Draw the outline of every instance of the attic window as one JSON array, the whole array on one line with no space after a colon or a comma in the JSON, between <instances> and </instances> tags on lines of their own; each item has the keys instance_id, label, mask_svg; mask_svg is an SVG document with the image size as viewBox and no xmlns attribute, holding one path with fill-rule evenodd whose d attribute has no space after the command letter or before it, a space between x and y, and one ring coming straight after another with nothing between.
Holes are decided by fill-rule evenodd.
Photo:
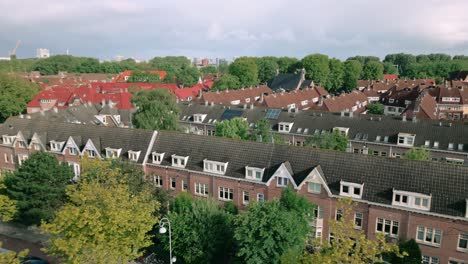
<instances>
[{"instance_id":1,"label":"attic window","mask_svg":"<svg viewBox=\"0 0 468 264\"><path fill-rule=\"evenodd\" d=\"M298 128L297 131L297 133L301 133L302 132L302 128Z\"/></svg>"},{"instance_id":2,"label":"attic window","mask_svg":"<svg viewBox=\"0 0 468 264\"><path fill-rule=\"evenodd\" d=\"M165 153L162 153L152 152L152 162L156 164L161 164L164 158Z\"/></svg>"},{"instance_id":3,"label":"attic window","mask_svg":"<svg viewBox=\"0 0 468 264\"><path fill-rule=\"evenodd\" d=\"M202 123L206 117L208 115L204 114L194 114L193 117L195 123Z\"/></svg>"},{"instance_id":4,"label":"attic window","mask_svg":"<svg viewBox=\"0 0 468 264\"><path fill-rule=\"evenodd\" d=\"M246 179L250 179L260 181L262 180L265 168L261 168L245 166L246 172Z\"/></svg>"},{"instance_id":5,"label":"attic window","mask_svg":"<svg viewBox=\"0 0 468 264\"><path fill-rule=\"evenodd\" d=\"M229 162L221 162L204 159L204 171L207 172L215 173L224 175L227 169L228 163Z\"/></svg>"},{"instance_id":6,"label":"attic window","mask_svg":"<svg viewBox=\"0 0 468 264\"><path fill-rule=\"evenodd\" d=\"M464 145L462 144L458 144L458 149L459 151L463 151L464 147Z\"/></svg>"},{"instance_id":7,"label":"attic window","mask_svg":"<svg viewBox=\"0 0 468 264\"><path fill-rule=\"evenodd\" d=\"M384 138L384 142L387 143L388 143L389 136L385 136Z\"/></svg>"},{"instance_id":8,"label":"attic window","mask_svg":"<svg viewBox=\"0 0 468 264\"><path fill-rule=\"evenodd\" d=\"M139 158L141 151L133 151L129 150L128 153L128 158L132 161L133 161L137 162Z\"/></svg>"},{"instance_id":9,"label":"attic window","mask_svg":"<svg viewBox=\"0 0 468 264\"><path fill-rule=\"evenodd\" d=\"M434 141L433 146L433 148L439 148L439 142L438 141Z\"/></svg>"},{"instance_id":10,"label":"attic window","mask_svg":"<svg viewBox=\"0 0 468 264\"><path fill-rule=\"evenodd\" d=\"M188 160L189 156L179 156L174 154L170 157L172 157L172 166L176 167L185 168Z\"/></svg>"},{"instance_id":11,"label":"attic window","mask_svg":"<svg viewBox=\"0 0 468 264\"><path fill-rule=\"evenodd\" d=\"M308 134L309 130L308 128L305 128L303 132L303 134Z\"/></svg>"},{"instance_id":12,"label":"attic window","mask_svg":"<svg viewBox=\"0 0 468 264\"><path fill-rule=\"evenodd\" d=\"M290 132L292 128L294 123L288 122L279 122L278 126L278 130L279 132L288 133Z\"/></svg>"},{"instance_id":13,"label":"attic window","mask_svg":"<svg viewBox=\"0 0 468 264\"><path fill-rule=\"evenodd\" d=\"M381 136L377 135L379 136L376 136L376 141L381 141Z\"/></svg>"},{"instance_id":14,"label":"attic window","mask_svg":"<svg viewBox=\"0 0 468 264\"><path fill-rule=\"evenodd\" d=\"M454 148L454 143L449 143L448 146L448 150L453 150Z\"/></svg>"},{"instance_id":15,"label":"attic window","mask_svg":"<svg viewBox=\"0 0 468 264\"><path fill-rule=\"evenodd\" d=\"M3 134L2 139L3 144L10 145L11 145L16 137L17 136L12 136L4 135Z\"/></svg>"},{"instance_id":16,"label":"attic window","mask_svg":"<svg viewBox=\"0 0 468 264\"><path fill-rule=\"evenodd\" d=\"M336 131L340 132L343 136L347 136L348 134L349 128L343 127L334 127L332 131Z\"/></svg>"},{"instance_id":17,"label":"attic window","mask_svg":"<svg viewBox=\"0 0 468 264\"><path fill-rule=\"evenodd\" d=\"M109 158L118 158L120 156L121 150L121 149L108 148L104 149L106 150L106 157Z\"/></svg>"},{"instance_id":18,"label":"attic window","mask_svg":"<svg viewBox=\"0 0 468 264\"><path fill-rule=\"evenodd\" d=\"M65 142L50 141L51 152L52 151L59 151L57 152L61 151L62 147Z\"/></svg>"},{"instance_id":19,"label":"attic window","mask_svg":"<svg viewBox=\"0 0 468 264\"><path fill-rule=\"evenodd\" d=\"M399 133L398 136L398 140L397 145L408 146L412 146L414 145L415 137L417 135L413 134L403 133Z\"/></svg>"},{"instance_id":20,"label":"attic window","mask_svg":"<svg viewBox=\"0 0 468 264\"><path fill-rule=\"evenodd\" d=\"M393 190L393 194L392 205L401 206L417 209L427 211L431 210L430 209L431 197L432 196L423 194L403 191Z\"/></svg>"},{"instance_id":21,"label":"attic window","mask_svg":"<svg viewBox=\"0 0 468 264\"><path fill-rule=\"evenodd\" d=\"M340 191L340 195L343 196L361 199L362 197L364 184L360 184L342 181L340 181L340 187L341 185Z\"/></svg>"},{"instance_id":22,"label":"attic window","mask_svg":"<svg viewBox=\"0 0 468 264\"><path fill-rule=\"evenodd\" d=\"M425 143L425 145L423 146L427 147L425 148L430 147L430 140L426 140Z\"/></svg>"}]
</instances>

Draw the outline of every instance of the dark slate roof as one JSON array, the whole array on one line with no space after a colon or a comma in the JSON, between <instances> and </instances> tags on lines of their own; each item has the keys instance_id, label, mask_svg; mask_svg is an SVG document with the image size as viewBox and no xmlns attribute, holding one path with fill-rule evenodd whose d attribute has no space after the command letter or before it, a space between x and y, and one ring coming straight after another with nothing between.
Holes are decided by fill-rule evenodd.
<instances>
[{"instance_id":1,"label":"dark slate roof","mask_svg":"<svg viewBox=\"0 0 468 264\"><path fill-rule=\"evenodd\" d=\"M265 168L263 182L267 181L283 162L292 173L296 183L300 184L314 168L322 169L325 179L333 194L339 194L340 181L359 183L364 183L363 199L378 203L391 205L393 189L432 195L431 212L454 216L464 217L465 211L465 200L468 196L468 167L432 162L425 162L396 159L341 152L321 150L310 148L289 146L202 136L172 132L160 131L152 150L165 155L162 165L171 166L171 155L189 156L186 169L198 171L203 171L203 159L225 162L229 162L225 176L236 178L245 178L245 166L251 166Z\"/></svg>"},{"instance_id":2,"label":"dark slate roof","mask_svg":"<svg viewBox=\"0 0 468 264\"><path fill-rule=\"evenodd\" d=\"M281 73L277 75L273 78L274 79L269 80L267 84L272 90L277 91L281 89L283 89L287 91L295 90L298 86L301 81L301 75L300 73L296 74L289 73L285 74Z\"/></svg>"},{"instance_id":3,"label":"dark slate roof","mask_svg":"<svg viewBox=\"0 0 468 264\"><path fill-rule=\"evenodd\" d=\"M133 129L88 125L84 125L56 122L51 122L33 119L29 120L16 117L11 117L4 124L0 125L0 135L16 135L20 130L29 144L34 133L45 136L41 139L43 144L47 144L47 149L49 149L49 142L53 140L58 141L67 141L71 135L82 152L87 140L91 139L101 155L105 156L105 148L109 147L117 149L122 148L121 157L128 158L127 152L130 150L141 152L138 162L142 163L148 147L150 143L153 132L149 130Z\"/></svg>"},{"instance_id":4,"label":"dark slate roof","mask_svg":"<svg viewBox=\"0 0 468 264\"><path fill-rule=\"evenodd\" d=\"M458 144L464 144L464 152L468 152L468 123L460 122L445 122L423 119L415 121L402 121L401 117L362 115L354 114L353 117L343 116L339 113L335 113L314 111L300 111L297 113L289 113L284 109L277 120L269 120L274 130L277 130L277 124L280 122L294 122L291 132L292 134L312 135L317 130L321 131L323 130L330 131L335 127L344 127L349 128L348 137L353 140L358 140L355 136L367 134L367 140L361 140L359 141L376 142L377 135L381 137L379 143L384 143L384 137L389 136L388 143L393 144L397 144L398 133L405 133L416 134L415 141L415 146L424 146L426 140L430 140L431 148L435 140L439 142L439 150L448 150L449 143L455 143L453 152L458 150ZM184 116L191 121L192 114L208 114L203 123L208 124L209 119L215 119L219 122L222 114L226 108L218 106L206 106L198 104L187 105L179 104L182 110L180 116L181 120ZM267 109L255 107L254 109L243 109L244 112L242 117L247 118L248 123L254 123L265 117ZM230 109L238 109L243 107L232 106ZM308 133L303 132L307 127ZM301 132L297 133L299 127Z\"/></svg>"}]
</instances>

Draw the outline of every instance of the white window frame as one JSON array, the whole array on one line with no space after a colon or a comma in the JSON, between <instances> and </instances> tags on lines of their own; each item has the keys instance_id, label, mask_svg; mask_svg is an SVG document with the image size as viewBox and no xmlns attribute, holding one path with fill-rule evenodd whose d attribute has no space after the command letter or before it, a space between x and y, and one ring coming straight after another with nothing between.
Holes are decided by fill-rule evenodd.
<instances>
[{"instance_id":1,"label":"white window frame","mask_svg":"<svg viewBox=\"0 0 468 264\"><path fill-rule=\"evenodd\" d=\"M195 184L194 182L195 191L195 195L201 196L205 196L205 197L209 195L208 183L204 183L196 182Z\"/></svg>"},{"instance_id":2,"label":"white window frame","mask_svg":"<svg viewBox=\"0 0 468 264\"><path fill-rule=\"evenodd\" d=\"M234 198L234 189L226 187L220 187L222 186L218 187L218 196L220 200L227 201L232 201Z\"/></svg>"},{"instance_id":3,"label":"white window frame","mask_svg":"<svg viewBox=\"0 0 468 264\"><path fill-rule=\"evenodd\" d=\"M199 123L203 123L203 122L205 119L207 115L208 114L194 114L193 117L194 121L192 122Z\"/></svg>"},{"instance_id":4,"label":"white window frame","mask_svg":"<svg viewBox=\"0 0 468 264\"><path fill-rule=\"evenodd\" d=\"M356 229L362 229L363 225L364 218L364 214L361 212L356 212L354 216L354 225ZM357 222L358 218L360 221L360 225L357 224L358 220Z\"/></svg>"},{"instance_id":5,"label":"white window frame","mask_svg":"<svg viewBox=\"0 0 468 264\"><path fill-rule=\"evenodd\" d=\"M141 151L135 151L129 150L128 153L128 157L130 161L137 162L139 159L139 157L141 153Z\"/></svg>"},{"instance_id":6,"label":"white window frame","mask_svg":"<svg viewBox=\"0 0 468 264\"><path fill-rule=\"evenodd\" d=\"M248 205L250 201L250 195L249 191L244 191L242 192L243 194L243 205ZM247 196L247 200L245 199Z\"/></svg>"},{"instance_id":7,"label":"white window frame","mask_svg":"<svg viewBox=\"0 0 468 264\"><path fill-rule=\"evenodd\" d=\"M76 181L77 181L81 173L81 171L80 164L76 162L68 162L68 165L72 167L73 169L74 175L73 180Z\"/></svg>"},{"instance_id":8,"label":"white window frame","mask_svg":"<svg viewBox=\"0 0 468 264\"><path fill-rule=\"evenodd\" d=\"M291 130L294 124L294 122L279 122L278 125L278 132L283 133L290 133Z\"/></svg>"},{"instance_id":9,"label":"white window frame","mask_svg":"<svg viewBox=\"0 0 468 264\"><path fill-rule=\"evenodd\" d=\"M457 244L457 251L466 252L468 252L468 233L460 233L458 237ZM461 248L460 245L461 240L466 240L467 247L465 248Z\"/></svg>"},{"instance_id":10,"label":"white window frame","mask_svg":"<svg viewBox=\"0 0 468 264\"><path fill-rule=\"evenodd\" d=\"M7 145L12 145L16 137L17 136L13 136L3 135L2 138L2 144Z\"/></svg>"},{"instance_id":11,"label":"white window frame","mask_svg":"<svg viewBox=\"0 0 468 264\"><path fill-rule=\"evenodd\" d=\"M170 189L175 190L177 185L177 178L175 177L171 177L170 180Z\"/></svg>"},{"instance_id":12,"label":"white window frame","mask_svg":"<svg viewBox=\"0 0 468 264\"><path fill-rule=\"evenodd\" d=\"M161 164L164 158L165 153L162 153L152 152L152 163L157 164Z\"/></svg>"},{"instance_id":13,"label":"white window frame","mask_svg":"<svg viewBox=\"0 0 468 264\"><path fill-rule=\"evenodd\" d=\"M21 166L22 165L24 161L25 161L30 157L26 154L18 154L17 156L18 160L18 164Z\"/></svg>"},{"instance_id":14,"label":"white window frame","mask_svg":"<svg viewBox=\"0 0 468 264\"><path fill-rule=\"evenodd\" d=\"M277 186L280 187L287 187L289 183L289 178L287 177L277 176Z\"/></svg>"},{"instance_id":15,"label":"white window frame","mask_svg":"<svg viewBox=\"0 0 468 264\"><path fill-rule=\"evenodd\" d=\"M376 219L376 232L381 233L388 235L392 237L398 237L399 229L400 228L399 221L392 220L378 217ZM380 220L382 220L382 230L378 230L379 219ZM388 224L390 227L390 229L388 233L387 231L386 233L385 228ZM394 235L393 230L396 225L397 229L397 233L395 234Z\"/></svg>"},{"instance_id":16,"label":"white window frame","mask_svg":"<svg viewBox=\"0 0 468 264\"><path fill-rule=\"evenodd\" d=\"M226 173L228 165L228 162L221 162L204 159L203 162L204 162L203 171L206 172L218 174L223 175Z\"/></svg>"},{"instance_id":17,"label":"white window frame","mask_svg":"<svg viewBox=\"0 0 468 264\"><path fill-rule=\"evenodd\" d=\"M397 206L401 206L416 209L425 211L429 211L431 206L431 195L427 195L418 193L403 191L393 189L392 205ZM406 203L402 201L404 196L408 198L406 198ZM400 198L400 200L397 199L398 195Z\"/></svg>"},{"instance_id":18,"label":"white window frame","mask_svg":"<svg viewBox=\"0 0 468 264\"><path fill-rule=\"evenodd\" d=\"M342 135L347 136L348 136L349 128L345 127L334 127L332 130L332 132L336 130L340 132Z\"/></svg>"},{"instance_id":19,"label":"white window frame","mask_svg":"<svg viewBox=\"0 0 468 264\"><path fill-rule=\"evenodd\" d=\"M262 203L266 200L265 199L264 193L257 193L257 202Z\"/></svg>"},{"instance_id":20,"label":"white window frame","mask_svg":"<svg viewBox=\"0 0 468 264\"><path fill-rule=\"evenodd\" d=\"M437 257L423 255L423 257L422 264L440 264L440 259Z\"/></svg>"},{"instance_id":21,"label":"white window frame","mask_svg":"<svg viewBox=\"0 0 468 264\"><path fill-rule=\"evenodd\" d=\"M163 177L160 175L152 175L153 185L157 187L162 187L163 185Z\"/></svg>"},{"instance_id":22,"label":"white window frame","mask_svg":"<svg viewBox=\"0 0 468 264\"><path fill-rule=\"evenodd\" d=\"M353 183L351 182L340 181L340 196L350 197L353 198L362 199L364 184ZM354 193L355 189L358 189L358 187L360 191L358 195ZM346 187L348 188L348 192L344 192L344 188Z\"/></svg>"},{"instance_id":23,"label":"white window frame","mask_svg":"<svg viewBox=\"0 0 468 264\"><path fill-rule=\"evenodd\" d=\"M423 226L417 226L416 233L416 239L415 239L418 243L440 247L442 242L443 233L442 229L430 228ZM419 235L421 231L422 233L423 238L419 240ZM435 239L436 236L439 236L439 243L436 242ZM426 241L428 237L430 237L430 241Z\"/></svg>"},{"instance_id":24,"label":"white window frame","mask_svg":"<svg viewBox=\"0 0 468 264\"><path fill-rule=\"evenodd\" d=\"M106 151L106 157L109 158L118 158L120 155L122 149L107 148L105 149Z\"/></svg>"},{"instance_id":25,"label":"white window frame","mask_svg":"<svg viewBox=\"0 0 468 264\"><path fill-rule=\"evenodd\" d=\"M60 152L62 149L65 142L60 142L52 140L51 142L50 140L50 145L52 153L53 152Z\"/></svg>"},{"instance_id":26,"label":"white window frame","mask_svg":"<svg viewBox=\"0 0 468 264\"><path fill-rule=\"evenodd\" d=\"M245 168L246 172L246 179L249 179L258 181L262 181L265 168L259 168L246 166ZM259 173L260 175L257 174ZM250 176L248 175L251 174ZM260 177L257 177L258 176Z\"/></svg>"},{"instance_id":27,"label":"white window frame","mask_svg":"<svg viewBox=\"0 0 468 264\"><path fill-rule=\"evenodd\" d=\"M311 181L307 183L308 192L311 193L320 194L321 192L322 184L317 182L315 182ZM315 187L316 188L311 188L311 184L313 184ZM317 187L318 185L318 190L317 190L316 186Z\"/></svg>"},{"instance_id":28,"label":"white window frame","mask_svg":"<svg viewBox=\"0 0 468 264\"><path fill-rule=\"evenodd\" d=\"M416 134L402 133L400 133L398 134L397 145L402 146L414 146L414 145ZM403 142L400 142L401 141Z\"/></svg>"},{"instance_id":29,"label":"white window frame","mask_svg":"<svg viewBox=\"0 0 468 264\"><path fill-rule=\"evenodd\" d=\"M189 156L180 156L173 154L172 156L171 154L172 160L172 166L174 167L185 168L187 164Z\"/></svg>"}]
</instances>

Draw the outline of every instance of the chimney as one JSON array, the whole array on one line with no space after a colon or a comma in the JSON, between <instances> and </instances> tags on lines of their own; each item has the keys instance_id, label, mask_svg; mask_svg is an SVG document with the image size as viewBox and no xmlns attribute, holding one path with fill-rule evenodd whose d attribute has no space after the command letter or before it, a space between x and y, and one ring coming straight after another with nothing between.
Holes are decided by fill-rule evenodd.
<instances>
[{"instance_id":1,"label":"chimney","mask_svg":"<svg viewBox=\"0 0 468 264\"><path fill-rule=\"evenodd\" d=\"M106 103L105 102L105 98L104 100L103 98L101 103L103 107L104 107Z\"/></svg>"},{"instance_id":2,"label":"chimney","mask_svg":"<svg viewBox=\"0 0 468 264\"><path fill-rule=\"evenodd\" d=\"M341 111L341 117L344 117L345 116L345 112L343 111Z\"/></svg>"},{"instance_id":3,"label":"chimney","mask_svg":"<svg viewBox=\"0 0 468 264\"><path fill-rule=\"evenodd\" d=\"M203 93L201 88L198 92L198 98L201 99L202 97L202 93Z\"/></svg>"},{"instance_id":4,"label":"chimney","mask_svg":"<svg viewBox=\"0 0 468 264\"><path fill-rule=\"evenodd\" d=\"M354 112L349 112L349 117L352 118L353 118Z\"/></svg>"},{"instance_id":5,"label":"chimney","mask_svg":"<svg viewBox=\"0 0 468 264\"><path fill-rule=\"evenodd\" d=\"M58 109L55 105L55 107L53 107L53 111L56 113L58 113Z\"/></svg>"},{"instance_id":6,"label":"chimney","mask_svg":"<svg viewBox=\"0 0 468 264\"><path fill-rule=\"evenodd\" d=\"M20 113L19 118L23 119L25 117L23 116L25 115L21 114ZM42 111L42 110L41 109L41 111Z\"/></svg>"},{"instance_id":7,"label":"chimney","mask_svg":"<svg viewBox=\"0 0 468 264\"><path fill-rule=\"evenodd\" d=\"M243 109L247 109L247 104L244 104L243 107Z\"/></svg>"},{"instance_id":8,"label":"chimney","mask_svg":"<svg viewBox=\"0 0 468 264\"><path fill-rule=\"evenodd\" d=\"M208 106L209 104L209 102L207 101L205 101L205 106Z\"/></svg>"},{"instance_id":9,"label":"chimney","mask_svg":"<svg viewBox=\"0 0 468 264\"><path fill-rule=\"evenodd\" d=\"M319 96L318 106L322 106L323 104L323 102L324 100L322 96Z\"/></svg>"},{"instance_id":10,"label":"chimney","mask_svg":"<svg viewBox=\"0 0 468 264\"><path fill-rule=\"evenodd\" d=\"M250 104L250 109L253 109L254 108L254 104L252 104L254 103Z\"/></svg>"},{"instance_id":11,"label":"chimney","mask_svg":"<svg viewBox=\"0 0 468 264\"><path fill-rule=\"evenodd\" d=\"M403 114L402 117L402 121L404 122L408 121L407 120L406 114Z\"/></svg>"},{"instance_id":12,"label":"chimney","mask_svg":"<svg viewBox=\"0 0 468 264\"><path fill-rule=\"evenodd\" d=\"M264 101L264 93L261 93L259 101L259 103L263 103Z\"/></svg>"}]
</instances>

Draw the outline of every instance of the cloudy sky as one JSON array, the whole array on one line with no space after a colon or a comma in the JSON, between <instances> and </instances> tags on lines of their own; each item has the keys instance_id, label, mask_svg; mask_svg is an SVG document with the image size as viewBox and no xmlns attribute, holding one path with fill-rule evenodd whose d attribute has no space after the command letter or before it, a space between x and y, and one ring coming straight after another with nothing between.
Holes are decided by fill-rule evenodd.
<instances>
[{"instance_id":1,"label":"cloudy sky","mask_svg":"<svg viewBox=\"0 0 468 264\"><path fill-rule=\"evenodd\" d=\"M265 55L302 57L311 53L323 53L342 59L355 55L373 55L382 57L386 54L396 52L425 53L442 52L452 54L468 54L468 0L234 0L172 0L168 1L154 0L0 0L0 57L6 56L18 39L23 41L16 54L21 58L34 56L37 47L49 48L52 54L64 54L68 48L72 55L97 57L101 59L110 59L118 55L147 59L155 56L180 55L195 57L206 57L261 56Z\"/></svg>"}]
</instances>

